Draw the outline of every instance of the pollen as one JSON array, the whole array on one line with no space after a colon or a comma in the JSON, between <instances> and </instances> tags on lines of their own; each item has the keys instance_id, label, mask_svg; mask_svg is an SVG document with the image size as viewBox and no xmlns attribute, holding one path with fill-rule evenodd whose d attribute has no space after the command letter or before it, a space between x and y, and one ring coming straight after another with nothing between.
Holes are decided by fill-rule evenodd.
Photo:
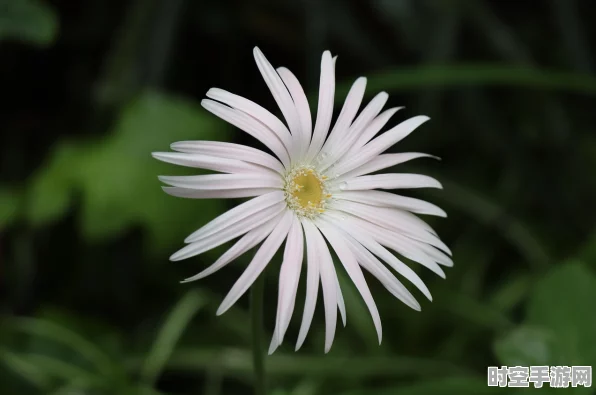
<instances>
[{"instance_id":1,"label":"pollen","mask_svg":"<svg viewBox=\"0 0 596 395\"><path fill-rule=\"evenodd\" d=\"M285 177L285 195L288 206L300 216L305 217L312 218L324 212L327 200L331 198L331 194L328 193L325 184L326 176L318 174L314 168L306 166L298 166L291 170Z\"/></svg>"}]
</instances>

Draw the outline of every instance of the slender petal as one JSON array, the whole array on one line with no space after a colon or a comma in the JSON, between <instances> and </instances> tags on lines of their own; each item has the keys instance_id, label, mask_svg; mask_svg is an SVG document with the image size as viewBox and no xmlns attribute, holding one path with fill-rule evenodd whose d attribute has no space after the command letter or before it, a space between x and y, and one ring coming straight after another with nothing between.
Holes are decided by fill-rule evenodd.
<instances>
[{"instance_id":1,"label":"slender petal","mask_svg":"<svg viewBox=\"0 0 596 395\"><path fill-rule=\"evenodd\" d=\"M361 104L364 94L367 80L363 77L359 77L353 84L347 96L341 111L334 126L321 150L322 154L326 154L323 164L328 164L337 141L345 137L345 134L352 123Z\"/></svg>"},{"instance_id":2,"label":"slender petal","mask_svg":"<svg viewBox=\"0 0 596 395\"><path fill-rule=\"evenodd\" d=\"M270 355L282 342L293 312L300 274L302 265L304 237L302 231L302 227L297 217L294 217L292 224L289 231L285 250L279 277L279 287L278 304L275 329L273 338L269 352Z\"/></svg>"},{"instance_id":3,"label":"slender petal","mask_svg":"<svg viewBox=\"0 0 596 395\"><path fill-rule=\"evenodd\" d=\"M347 153L347 157L354 155L380 131L387 123L395 113L404 108L405 107L396 107L394 108L388 109L383 112L372 121L365 129Z\"/></svg>"},{"instance_id":4,"label":"slender petal","mask_svg":"<svg viewBox=\"0 0 596 395\"><path fill-rule=\"evenodd\" d=\"M267 126L281 141L284 145L289 153L292 146L292 138L290 133L286 126L277 117L267 110L259 105L247 99L218 88L212 88L207 92L206 96L214 100L218 101L247 114Z\"/></svg>"},{"instance_id":5,"label":"slender petal","mask_svg":"<svg viewBox=\"0 0 596 395\"><path fill-rule=\"evenodd\" d=\"M244 131L261 142L271 150L287 168L289 165L289 154L283 143L273 131L260 122L244 112L237 110L215 101L208 99L202 99L201 104L204 108L222 119Z\"/></svg>"},{"instance_id":6,"label":"slender petal","mask_svg":"<svg viewBox=\"0 0 596 395\"><path fill-rule=\"evenodd\" d=\"M295 140L297 143L297 157L292 159L299 160L304 156L311 140L312 130L312 120L308 101L303 89L298 80L291 71L284 67L276 69L288 89L295 104L296 110L298 114L301 127L295 134Z\"/></svg>"},{"instance_id":7,"label":"slender petal","mask_svg":"<svg viewBox=\"0 0 596 395\"><path fill-rule=\"evenodd\" d=\"M311 324L315 309L318 293L320 274L320 262L319 253L312 231L308 232L308 225L311 223L307 220L303 220L302 223L305 235L307 251L307 269L306 292L305 304L302 321L295 350L300 349L305 339Z\"/></svg>"},{"instance_id":8,"label":"slender petal","mask_svg":"<svg viewBox=\"0 0 596 395\"><path fill-rule=\"evenodd\" d=\"M318 154L326 138L331 122L333 111L335 84L335 67L329 51L325 51L322 56L318 106L316 120L312 139L307 153L306 160L310 161Z\"/></svg>"},{"instance_id":9,"label":"slender petal","mask_svg":"<svg viewBox=\"0 0 596 395\"><path fill-rule=\"evenodd\" d=\"M270 188L249 188L237 189L215 190L201 190L177 187L162 187L163 191L172 196L184 198L201 199L226 198L242 198L259 196L273 192L278 191L278 189Z\"/></svg>"},{"instance_id":10,"label":"slender petal","mask_svg":"<svg viewBox=\"0 0 596 395\"><path fill-rule=\"evenodd\" d=\"M265 223L261 226L255 228L247 233L240 239L213 264L199 273L182 281L184 283L198 280L214 273L255 246L271 233L274 228L279 222L283 216L282 212L275 217Z\"/></svg>"},{"instance_id":11,"label":"slender petal","mask_svg":"<svg viewBox=\"0 0 596 395\"><path fill-rule=\"evenodd\" d=\"M258 149L234 143L214 141L182 141L171 144L170 148L175 151L187 153L197 154L244 161L260 165L273 170L280 174L285 174L285 169L278 159L267 153Z\"/></svg>"},{"instance_id":12,"label":"slender petal","mask_svg":"<svg viewBox=\"0 0 596 395\"><path fill-rule=\"evenodd\" d=\"M335 251L339 259L357 288L364 300L368 308L377 332L379 344L382 342L382 328L379 314L375 303L359 265L343 239L336 230L321 221L317 225Z\"/></svg>"},{"instance_id":13,"label":"slender petal","mask_svg":"<svg viewBox=\"0 0 596 395\"><path fill-rule=\"evenodd\" d=\"M210 174L208 175L186 176L159 176L160 181L175 187L203 190L222 190L248 188L280 188L284 185L282 178L278 176L262 174Z\"/></svg>"},{"instance_id":14,"label":"slender petal","mask_svg":"<svg viewBox=\"0 0 596 395\"><path fill-rule=\"evenodd\" d=\"M432 298L430 292L422 280L412 269L402 262L389 251L371 237L368 232L363 230L344 221L342 221L342 229L362 245L385 262L398 273L408 280L414 285L432 302ZM326 213L325 215L330 217L335 220L342 220L334 213Z\"/></svg>"},{"instance_id":15,"label":"slender petal","mask_svg":"<svg viewBox=\"0 0 596 395\"><path fill-rule=\"evenodd\" d=\"M271 170L254 164L232 159L227 159L208 156L198 154L176 153L168 153L156 152L151 154L155 158L164 162L190 167L216 171L226 173L271 173Z\"/></svg>"},{"instance_id":16,"label":"slender petal","mask_svg":"<svg viewBox=\"0 0 596 395\"><path fill-rule=\"evenodd\" d=\"M364 109L349 128L332 145L333 148L329 150L330 154L325 165L321 165L321 170L323 170L334 163L346 153L363 131L372 121L382 109L388 98L388 94L384 92L381 92L373 98L369 104Z\"/></svg>"},{"instance_id":17,"label":"slender petal","mask_svg":"<svg viewBox=\"0 0 596 395\"><path fill-rule=\"evenodd\" d=\"M428 157L439 159L436 157L428 154L420 153L397 153L395 154L386 154L380 155L370 161L359 167L341 175L340 174L339 180L343 180L367 174L403 163L417 158Z\"/></svg>"},{"instance_id":18,"label":"slender petal","mask_svg":"<svg viewBox=\"0 0 596 395\"><path fill-rule=\"evenodd\" d=\"M366 163L374 158L407 136L422 124L430 119L428 116L415 116L403 122L372 140L361 149L358 154L351 157L340 160L336 166L336 173L342 174Z\"/></svg>"},{"instance_id":19,"label":"slender petal","mask_svg":"<svg viewBox=\"0 0 596 395\"><path fill-rule=\"evenodd\" d=\"M294 134L299 133L301 126L298 113L288 90L278 74L262 53L259 48L256 47L252 50L258 67L264 79L288 124L290 131Z\"/></svg>"},{"instance_id":20,"label":"slender petal","mask_svg":"<svg viewBox=\"0 0 596 395\"><path fill-rule=\"evenodd\" d=\"M231 307L248 289L265 268L279 248L281 244L287 236L294 214L288 209L273 231L268 237L259 249L246 269L223 300L216 313L217 315L221 315Z\"/></svg>"},{"instance_id":21,"label":"slender petal","mask_svg":"<svg viewBox=\"0 0 596 395\"><path fill-rule=\"evenodd\" d=\"M337 319L337 289L336 285L337 277L334 270L333 263L329 250L318 228L309 221L303 223L305 229L305 233L311 235L316 247L315 247L319 253L321 282L324 302L326 330L325 335L325 353L329 352L335 335Z\"/></svg>"},{"instance_id":22,"label":"slender petal","mask_svg":"<svg viewBox=\"0 0 596 395\"><path fill-rule=\"evenodd\" d=\"M284 193L281 191L276 191L268 194L262 195L237 206L211 221L198 230L193 233L185 239L186 243L194 242L223 230L237 222L260 211L284 200Z\"/></svg>"},{"instance_id":23,"label":"slender petal","mask_svg":"<svg viewBox=\"0 0 596 395\"><path fill-rule=\"evenodd\" d=\"M357 177L337 184L340 189L349 191L352 190L366 190L378 188L381 189L401 189L424 188L442 188L441 183L435 179L424 175L400 173L389 173L387 174L369 175Z\"/></svg>"},{"instance_id":24,"label":"slender petal","mask_svg":"<svg viewBox=\"0 0 596 395\"><path fill-rule=\"evenodd\" d=\"M171 256L169 260L177 261L194 256L212 249L224 243L242 235L255 228L262 225L276 216L285 209L285 203L279 203L264 209L254 214L235 223L224 230L189 244Z\"/></svg>"},{"instance_id":25,"label":"slender petal","mask_svg":"<svg viewBox=\"0 0 596 395\"><path fill-rule=\"evenodd\" d=\"M367 190L369 191L346 191L335 195L335 198L339 200L347 200L379 207L394 207L409 211L414 213L432 215L443 217L447 216L444 210L431 203L418 199L398 195L388 192Z\"/></svg>"}]
</instances>

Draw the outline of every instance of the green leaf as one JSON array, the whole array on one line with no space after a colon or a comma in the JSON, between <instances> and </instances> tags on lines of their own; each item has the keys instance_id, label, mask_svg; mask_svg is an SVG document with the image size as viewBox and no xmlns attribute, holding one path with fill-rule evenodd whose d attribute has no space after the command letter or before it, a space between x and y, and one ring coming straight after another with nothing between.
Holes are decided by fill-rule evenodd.
<instances>
[{"instance_id":1,"label":"green leaf","mask_svg":"<svg viewBox=\"0 0 596 395\"><path fill-rule=\"evenodd\" d=\"M45 338L50 339L75 350L88 361L94 364L99 371L107 375L113 374L112 362L108 356L98 347L77 333L52 322L46 320L31 318L15 318L8 322L11 328L24 333Z\"/></svg>"},{"instance_id":2,"label":"green leaf","mask_svg":"<svg viewBox=\"0 0 596 395\"><path fill-rule=\"evenodd\" d=\"M18 195L16 191L6 188L0 188L0 230L11 223L17 216L19 201L20 196Z\"/></svg>"},{"instance_id":3,"label":"green leaf","mask_svg":"<svg viewBox=\"0 0 596 395\"><path fill-rule=\"evenodd\" d=\"M58 22L57 17L53 9L43 2L38 0L0 0L0 41L7 39L15 39L41 46L46 46L52 43L57 35L58 27Z\"/></svg>"},{"instance_id":4,"label":"green leaf","mask_svg":"<svg viewBox=\"0 0 596 395\"><path fill-rule=\"evenodd\" d=\"M27 194L25 217L33 226L43 226L60 218L64 215L70 204L72 189L76 181L74 177L73 170L79 166L84 157L80 147L71 143L60 143L54 147L54 151L49 162L36 173L31 181Z\"/></svg>"},{"instance_id":5,"label":"green leaf","mask_svg":"<svg viewBox=\"0 0 596 395\"><path fill-rule=\"evenodd\" d=\"M201 295L194 291L190 291L184 296L172 310L160 331L151 349L148 354L142 369L141 374L144 381L150 384L154 382L161 373L168 359L172 353L178 340L192 318L201 307L205 305L206 301Z\"/></svg>"},{"instance_id":6,"label":"green leaf","mask_svg":"<svg viewBox=\"0 0 596 395\"><path fill-rule=\"evenodd\" d=\"M557 360L562 361L560 353L557 347L556 340L554 334L545 329L526 326L522 326L510 332L496 341L494 347L495 353L502 364L506 366L519 366L548 365L552 362Z\"/></svg>"},{"instance_id":7,"label":"green leaf","mask_svg":"<svg viewBox=\"0 0 596 395\"><path fill-rule=\"evenodd\" d=\"M557 346L561 351L561 360L552 362L567 365L596 365L596 343L593 338L596 331L596 315L594 311L596 304L596 276L584 265L580 263L569 263L555 267L542 279L537 284L530 299L527 314L527 324L551 331L556 338Z\"/></svg>"},{"instance_id":8,"label":"green leaf","mask_svg":"<svg viewBox=\"0 0 596 395\"><path fill-rule=\"evenodd\" d=\"M48 389L51 383L50 379L46 373L33 363L21 355L6 350L0 349L0 361L4 363L4 365L14 372L18 374L31 384L40 389Z\"/></svg>"},{"instance_id":9,"label":"green leaf","mask_svg":"<svg viewBox=\"0 0 596 395\"><path fill-rule=\"evenodd\" d=\"M82 199L81 231L88 239L94 241L113 238L135 225L144 227L148 234L151 248L159 250L181 240L186 235L223 211L223 203L219 200L201 200L173 198L162 191L157 176L166 173L182 171L180 167L161 163L151 157L152 151L167 151L171 143L182 140L226 140L226 134L219 128L225 123L216 121L216 117L208 116L196 105L185 100L147 91L123 110L112 133L99 142L69 142L58 145L50 159L34 177L28 194L27 217L33 225L42 226L61 217L68 208L74 191L80 192Z\"/></svg>"}]
</instances>

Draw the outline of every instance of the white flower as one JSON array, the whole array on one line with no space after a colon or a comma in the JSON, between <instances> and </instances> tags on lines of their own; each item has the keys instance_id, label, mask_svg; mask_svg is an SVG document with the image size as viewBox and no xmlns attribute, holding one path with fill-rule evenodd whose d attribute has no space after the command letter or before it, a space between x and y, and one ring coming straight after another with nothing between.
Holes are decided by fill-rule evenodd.
<instances>
[{"instance_id":1,"label":"white flower","mask_svg":"<svg viewBox=\"0 0 596 395\"><path fill-rule=\"evenodd\" d=\"M441 188L439 181L423 175L394 173L366 175L413 159L430 155L415 153L382 154L430 118L418 115L375 137L400 107L381 111L389 96L384 92L380 93L356 116L364 95L366 78L358 78L352 86L333 129L329 132L333 110L335 83L335 60L327 50L322 55L318 110L314 130L306 96L296 77L286 68L274 69L259 49L255 47L254 56L258 67L285 119L287 126L269 111L249 100L217 88L210 89L201 104L204 108L254 137L267 147L275 156L258 149L233 143L209 141L188 141L171 144L174 153L153 153L154 158L170 163L216 171L223 174L188 176L163 176L159 179L170 186L163 189L170 195L188 198L235 198L256 197L222 214L186 238L187 245L170 258L176 261L195 256L236 238L241 238L212 265L186 281L193 281L212 274L263 241L252 260L223 301L216 314L223 314L247 291L286 239L280 274L277 316L270 354L281 344L293 313L305 246L307 267L305 306L296 349L302 345L311 323L321 281L326 323L325 353L329 350L334 337L338 308L345 326L345 306L327 240L362 296L371 314L380 342L382 337L380 316L361 269L369 271L395 296L411 308L420 311L420 306L414 297L385 265L390 267L413 284L431 301L430 292L418 275L389 251L394 251L407 258L420 263L444 278L443 266L452 266L451 252L429 225L412 213L446 216L443 210L425 201L376 190L432 187Z\"/></svg>"}]
</instances>

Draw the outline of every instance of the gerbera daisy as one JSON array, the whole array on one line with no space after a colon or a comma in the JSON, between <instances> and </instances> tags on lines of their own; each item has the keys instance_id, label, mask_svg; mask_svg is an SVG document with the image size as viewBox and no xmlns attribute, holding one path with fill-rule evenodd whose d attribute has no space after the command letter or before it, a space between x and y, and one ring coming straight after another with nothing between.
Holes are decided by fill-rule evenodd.
<instances>
[{"instance_id":1,"label":"gerbera daisy","mask_svg":"<svg viewBox=\"0 0 596 395\"><path fill-rule=\"evenodd\" d=\"M274 69L259 49L255 47L254 56L258 67L285 119L286 125L270 112L252 101L218 88L210 89L201 104L205 109L254 137L273 153L238 144L212 141L185 141L172 144L173 153L153 153L154 158L174 164L211 170L222 173L191 176L160 176L159 180L171 186L162 188L170 195L188 198L253 198L216 218L186 238L186 246L171 256L171 260L176 261L195 256L236 238L240 239L212 265L186 281L198 280L213 273L262 242L253 259L220 305L217 315L224 313L248 290L286 240L280 272L277 314L270 354L282 343L292 315L306 246L306 299L296 349L302 345L311 323L321 281L326 324L325 353L329 350L334 337L338 310L345 326L346 316L342 294L328 243L365 301L374 322L380 344L382 335L379 313L362 272L362 267L377 278L394 296L413 309L420 310L420 304L387 266L408 280L431 301L431 294L419 276L392 252L423 265L444 278L442 266L452 266L451 253L432 228L414 214L446 216L444 211L431 203L379 190L433 187L442 188L437 180L424 175L399 173L369 174L417 158L431 156L419 153L382 154L430 118L423 116L415 116L376 136L400 107L381 111L389 96L382 91L357 115L365 92L366 78L358 78L351 87L337 120L330 132L335 90L335 58L326 50L322 57L318 109L313 131L310 109L306 96L296 77L287 68Z\"/></svg>"}]
</instances>

